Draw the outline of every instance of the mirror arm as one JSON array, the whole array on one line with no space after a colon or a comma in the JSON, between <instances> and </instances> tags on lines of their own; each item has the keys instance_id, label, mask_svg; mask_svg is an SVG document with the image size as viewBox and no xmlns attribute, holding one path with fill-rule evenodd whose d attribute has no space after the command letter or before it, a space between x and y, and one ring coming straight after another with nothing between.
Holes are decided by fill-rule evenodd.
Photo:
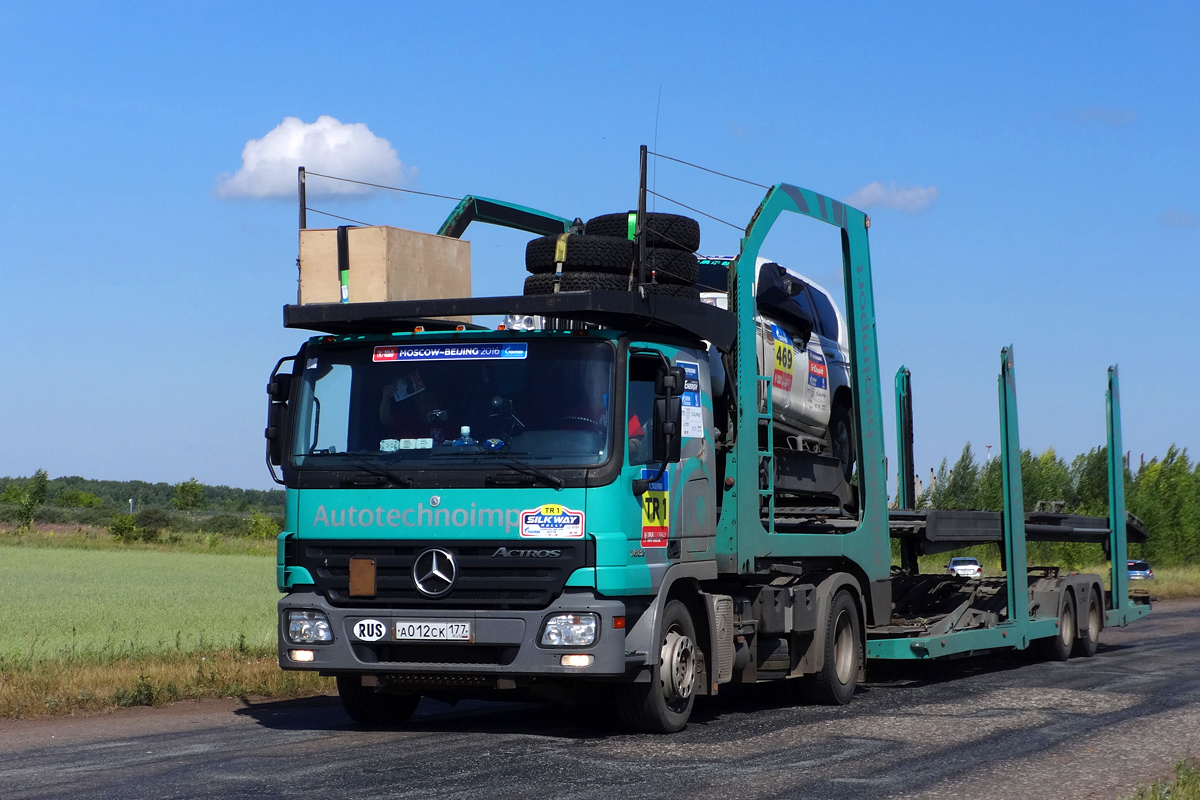
<instances>
[{"instance_id":1,"label":"mirror arm","mask_svg":"<svg viewBox=\"0 0 1200 800\"><path fill-rule=\"evenodd\" d=\"M632 485L634 494L640 497L648 490L650 485L661 480L669 462L664 460L660 463L658 472L654 478L635 478ZM669 435L666 437L669 442L673 437Z\"/></svg>"}]
</instances>

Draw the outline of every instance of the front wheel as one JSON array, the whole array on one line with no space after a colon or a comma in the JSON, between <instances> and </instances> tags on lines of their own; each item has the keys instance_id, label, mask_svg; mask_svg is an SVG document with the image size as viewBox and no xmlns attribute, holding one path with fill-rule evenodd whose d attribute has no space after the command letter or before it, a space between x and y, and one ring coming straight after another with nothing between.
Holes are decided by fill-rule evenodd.
<instances>
[{"instance_id":1,"label":"front wheel","mask_svg":"<svg viewBox=\"0 0 1200 800\"><path fill-rule=\"evenodd\" d=\"M839 404L833 407L830 418L829 429L832 448L832 454L838 461L844 480L849 482L853 475L856 452L852 422L851 410L847 406Z\"/></svg>"},{"instance_id":2,"label":"front wheel","mask_svg":"<svg viewBox=\"0 0 1200 800\"><path fill-rule=\"evenodd\" d=\"M693 708L697 684L697 640L693 620L685 605L680 600L671 600L666 604L663 613L659 662L652 668L650 682L625 684L617 687L617 709L623 724L629 728L650 733L673 733L685 728Z\"/></svg>"},{"instance_id":3,"label":"front wheel","mask_svg":"<svg viewBox=\"0 0 1200 800\"><path fill-rule=\"evenodd\" d=\"M337 676L338 694L345 711L355 722L365 725L385 725L403 722L409 719L415 711L420 701L420 696L413 694L401 695L378 691L372 688L362 686L361 676Z\"/></svg>"}]
</instances>

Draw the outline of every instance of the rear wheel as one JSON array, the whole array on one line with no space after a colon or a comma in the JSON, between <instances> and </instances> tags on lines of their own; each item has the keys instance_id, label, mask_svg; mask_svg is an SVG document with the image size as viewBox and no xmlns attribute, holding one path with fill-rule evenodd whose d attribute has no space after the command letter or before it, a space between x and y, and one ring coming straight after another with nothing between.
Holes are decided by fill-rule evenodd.
<instances>
[{"instance_id":1,"label":"rear wheel","mask_svg":"<svg viewBox=\"0 0 1200 800\"><path fill-rule=\"evenodd\" d=\"M1082 657L1093 657L1097 651L1103 623L1098 591L1096 587L1093 586L1088 603L1087 618L1086 616L1087 627L1083 635L1076 640L1074 648L1074 655Z\"/></svg>"},{"instance_id":2,"label":"rear wheel","mask_svg":"<svg viewBox=\"0 0 1200 800\"><path fill-rule=\"evenodd\" d=\"M1068 594L1063 604L1059 619L1059 630L1056 636L1040 640L1040 646L1045 659L1056 661L1065 661L1069 659L1076 639L1076 627L1075 606L1073 596Z\"/></svg>"},{"instance_id":3,"label":"rear wheel","mask_svg":"<svg viewBox=\"0 0 1200 800\"><path fill-rule=\"evenodd\" d=\"M381 692L373 688L362 686L362 676L337 676L338 694L345 711L356 723L367 725L385 725L403 722L410 718L415 711L420 701L420 696L415 694L403 695Z\"/></svg>"},{"instance_id":4,"label":"rear wheel","mask_svg":"<svg viewBox=\"0 0 1200 800\"><path fill-rule=\"evenodd\" d=\"M825 631L824 662L820 671L805 678L803 689L806 697L813 701L829 705L844 705L850 701L857 686L858 677L862 664L862 651L858 610L855 600L848 591L842 590L835 595L831 603Z\"/></svg>"},{"instance_id":5,"label":"rear wheel","mask_svg":"<svg viewBox=\"0 0 1200 800\"><path fill-rule=\"evenodd\" d=\"M684 729L693 709L697 684L697 649L694 623L685 605L680 600L671 600L666 604L663 613L659 661L652 669L650 682L625 684L617 686L617 709L623 724L629 728L651 733L672 733Z\"/></svg>"}]
</instances>

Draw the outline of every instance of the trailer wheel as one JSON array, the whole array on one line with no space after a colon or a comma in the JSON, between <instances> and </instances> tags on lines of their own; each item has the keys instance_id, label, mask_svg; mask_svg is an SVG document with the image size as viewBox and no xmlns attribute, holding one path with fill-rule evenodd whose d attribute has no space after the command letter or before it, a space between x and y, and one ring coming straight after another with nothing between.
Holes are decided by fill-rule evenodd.
<instances>
[{"instance_id":1,"label":"trailer wheel","mask_svg":"<svg viewBox=\"0 0 1200 800\"><path fill-rule=\"evenodd\" d=\"M377 691L369 687L362 686L360 676L337 676L338 694L345 712L356 722L365 725L384 725L404 722L412 716L420 701L420 696L415 694L400 695Z\"/></svg>"},{"instance_id":2,"label":"trailer wheel","mask_svg":"<svg viewBox=\"0 0 1200 800\"><path fill-rule=\"evenodd\" d=\"M1042 653L1046 659L1056 661L1067 661L1070 657L1076 638L1076 620L1074 599L1072 595L1068 594L1065 600L1060 614L1058 635L1053 636L1039 641Z\"/></svg>"},{"instance_id":3,"label":"trailer wheel","mask_svg":"<svg viewBox=\"0 0 1200 800\"><path fill-rule=\"evenodd\" d=\"M670 600L664 608L659 662L653 666L650 682L622 684L617 687L617 709L622 723L628 728L650 733L672 733L681 730L686 726L694 704L697 681L696 635L693 620L685 605L680 600Z\"/></svg>"},{"instance_id":4,"label":"trailer wheel","mask_svg":"<svg viewBox=\"0 0 1200 800\"><path fill-rule=\"evenodd\" d=\"M700 240L700 231L699 224L695 219L675 214L650 212L646 214L645 227L648 246L670 248L693 252L699 248ZM586 223L585 230L588 235L595 235L628 237L628 213L620 213L599 216L591 219Z\"/></svg>"},{"instance_id":5,"label":"trailer wheel","mask_svg":"<svg viewBox=\"0 0 1200 800\"><path fill-rule=\"evenodd\" d=\"M1097 651L1103 623L1097 589L1093 588L1088 604L1087 619L1087 628L1085 633L1077 638L1074 647L1074 655L1082 657L1093 657Z\"/></svg>"},{"instance_id":6,"label":"trailer wheel","mask_svg":"<svg viewBox=\"0 0 1200 800\"><path fill-rule=\"evenodd\" d=\"M857 604L850 593L844 590L838 592L832 600L825 628L825 658L820 672L805 677L804 694L812 701L828 705L844 705L850 701L856 688L863 657Z\"/></svg>"}]
</instances>

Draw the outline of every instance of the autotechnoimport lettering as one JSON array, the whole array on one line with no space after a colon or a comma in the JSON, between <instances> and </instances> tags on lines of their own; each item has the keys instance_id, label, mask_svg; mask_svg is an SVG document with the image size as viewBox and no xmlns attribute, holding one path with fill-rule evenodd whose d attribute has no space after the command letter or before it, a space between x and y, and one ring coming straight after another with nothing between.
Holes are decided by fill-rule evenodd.
<instances>
[{"instance_id":1,"label":"autotechnoimport lettering","mask_svg":"<svg viewBox=\"0 0 1200 800\"><path fill-rule=\"evenodd\" d=\"M562 551L557 549L518 549L512 548L500 547L490 556L494 558L560 558Z\"/></svg>"},{"instance_id":2,"label":"autotechnoimport lettering","mask_svg":"<svg viewBox=\"0 0 1200 800\"><path fill-rule=\"evenodd\" d=\"M318 506L312 520L312 527L340 528L344 527L359 528L381 527L385 528L464 527L502 528L508 534L522 527L522 510L517 508L478 508L476 503L471 503L469 507L448 508L443 505L433 509L421 501L413 508L360 508L353 506L343 508Z\"/></svg>"},{"instance_id":3,"label":"autotechnoimport lettering","mask_svg":"<svg viewBox=\"0 0 1200 800\"><path fill-rule=\"evenodd\" d=\"M536 508L523 511L520 516L520 536L524 538L583 538L584 512L571 510L556 504L546 504Z\"/></svg>"}]
</instances>

